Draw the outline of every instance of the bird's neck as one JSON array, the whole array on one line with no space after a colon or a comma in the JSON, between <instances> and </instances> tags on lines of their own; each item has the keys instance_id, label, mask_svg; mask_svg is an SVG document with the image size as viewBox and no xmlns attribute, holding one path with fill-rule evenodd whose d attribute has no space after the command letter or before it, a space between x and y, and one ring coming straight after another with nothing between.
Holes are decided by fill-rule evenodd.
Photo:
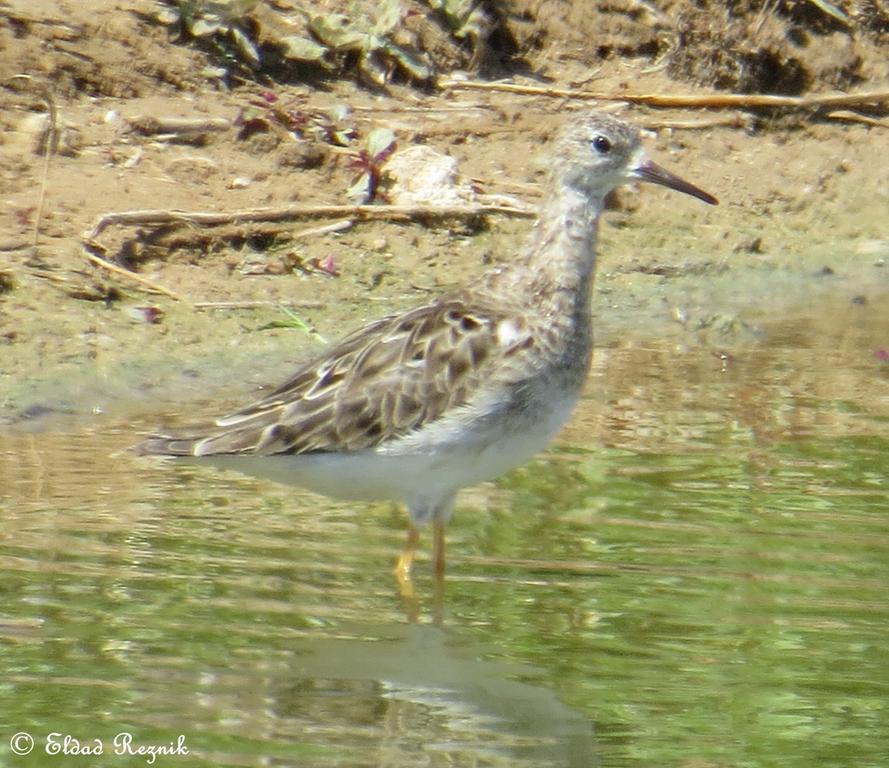
<instances>
[{"instance_id":1,"label":"bird's neck","mask_svg":"<svg viewBox=\"0 0 889 768\"><path fill-rule=\"evenodd\" d=\"M552 185L548 191L540 215L522 258L524 269L533 273L535 277L526 284L531 293L527 300L540 306L551 302L561 306L560 313L589 313L590 296L595 275L598 220L603 205L603 200L591 200L589 196L570 187Z\"/></svg>"},{"instance_id":2,"label":"bird's neck","mask_svg":"<svg viewBox=\"0 0 889 768\"><path fill-rule=\"evenodd\" d=\"M595 273L597 228L603 200L583 194L569 187L555 188L551 185L528 243L512 263L496 268L487 274L482 289L501 297L530 322L538 351L554 370L563 371L557 385L576 394L583 385L591 358L592 340L591 297Z\"/></svg>"}]
</instances>

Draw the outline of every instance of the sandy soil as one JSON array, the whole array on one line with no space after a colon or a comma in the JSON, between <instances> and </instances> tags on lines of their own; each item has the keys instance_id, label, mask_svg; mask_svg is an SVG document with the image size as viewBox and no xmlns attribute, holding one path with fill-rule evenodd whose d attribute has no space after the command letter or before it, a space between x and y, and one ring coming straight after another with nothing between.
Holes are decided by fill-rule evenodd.
<instances>
[{"instance_id":1,"label":"sandy soil","mask_svg":"<svg viewBox=\"0 0 889 768\"><path fill-rule=\"evenodd\" d=\"M568 99L480 90L449 90L396 81L381 89L363 85L345 61L336 72L221 77L212 49L174 38L149 3L38 0L0 5L0 190L0 422L23 422L52 411L89 412L127 403L199 398L227 383L239 394L273 380L320 344L375 316L416 303L509 257L530 226L530 219L500 215L446 221L358 222L334 232L308 232L329 220L203 228L111 225L97 239L97 254L176 295L159 294L88 261L82 239L104 213L146 209L222 212L310 203L345 204L356 172L352 161L371 130L391 128L400 150L422 143L453 157L475 194L506 195L534 207L545 166L546 141L556 126L590 103ZM668 337L721 349L751 343L758 323L827 292L856 301L885 301L889 286L889 133L886 100L840 120L815 112L617 108L652 131L649 150L658 161L721 198L718 209L652 187L621 192L603 228L596 302L600 344L637 337ZM411 30L443 78L466 66L470 81L508 75L523 83L614 93L702 93L722 89L800 94L889 90L888 17L878 6L850 17L849 26L817 15L795 17L781 5L741 10L708 27L683 3L611 5L583 14L584 3L526 2L499 16L489 41L472 52L418 5ZM204 123L194 132L158 131L155 122L180 118ZM284 320L283 302L316 332L269 326ZM48 95L56 112L55 150L46 158ZM212 302L235 302L235 309L201 307ZM355 137L338 147L335 131ZM297 114L302 130L287 122Z\"/></svg>"}]
</instances>

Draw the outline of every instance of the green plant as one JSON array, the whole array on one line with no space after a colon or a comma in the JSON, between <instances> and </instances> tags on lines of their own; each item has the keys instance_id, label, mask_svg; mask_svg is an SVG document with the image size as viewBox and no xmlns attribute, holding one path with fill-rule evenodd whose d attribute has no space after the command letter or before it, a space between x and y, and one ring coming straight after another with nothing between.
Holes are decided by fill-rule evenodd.
<instances>
[{"instance_id":1,"label":"green plant","mask_svg":"<svg viewBox=\"0 0 889 768\"><path fill-rule=\"evenodd\" d=\"M308 28L314 38L334 53L340 55L354 55L359 73L378 85L388 82L395 71L400 71L413 80L427 80L432 74L424 54L405 44L395 42L395 33L402 27L404 15L400 0L384 0L376 13L357 13L352 17L336 13L315 16L309 21Z\"/></svg>"},{"instance_id":2,"label":"green plant","mask_svg":"<svg viewBox=\"0 0 889 768\"><path fill-rule=\"evenodd\" d=\"M387 128L376 128L366 136L364 147L351 157L351 166L361 172L346 194L351 198L356 198L361 202L371 202L379 195L384 173L383 166L388 159L396 149L396 140L393 132Z\"/></svg>"},{"instance_id":3,"label":"green plant","mask_svg":"<svg viewBox=\"0 0 889 768\"><path fill-rule=\"evenodd\" d=\"M484 9L480 0L426 0L427 4L433 9L438 11L443 15L456 38L470 40L474 50L487 38L491 25L491 21Z\"/></svg>"},{"instance_id":4,"label":"green plant","mask_svg":"<svg viewBox=\"0 0 889 768\"><path fill-rule=\"evenodd\" d=\"M299 102L293 99L284 102L275 91L265 90L256 97L250 99L248 104L241 109L234 123L239 129L238 138L245 139L256 133L269 131L275 126L281 128L299 138L304 139L311 136L336 146L347 147L358 134L349 121L350 114L347 107L338 105L326 111L307 109Z\"/></svg>"},{"instance_id":5,"label":"green plant","mask_svg":"<svg viewBox=\"0 0 889 768\"><path fill-rule=\"evenodd\" d=\"M264 44L276 47L285 60L308 63L330 70L350 64L355 66L360 76L378 85L385 85L397 72L411 80L426 81L432 73L427 56L399 38L405 16L400 0L383 0L377 8L366 0L354 2L350 14L338 13L319 14L300 8L285 16L281 11L261 5L261 0L169 0L174 10L160 14L161 20L179 28L182 34L217 45L226 60L236 59L253 69L258 69L263 62L257 40L261 37ZM295 27L304 29L304 33L288 34Z\"/></svg>"},{"instance_id":6,"label":"green plant","mask_svg":"<svg viewBox=\"0 0 889 768\"><path fill-rule=\"evenodd\" d=\"M161 20L178 26L180 33L198 39L211 39L222 46L224 55L241 59L252 68L259 68L261 61L260 54L251 37L249 26L249 15L258 5L261 0L175 0L174 5L179 14L161 14Z\"/></svg>"},{"instance_id":7,"label":"green plant","mask_svg":"<svg viewBox=\"0 0 889 768\"><path fill-rule=\"evenodd\" d=\"M298 315L284 305L279 305L279 309L284 314L284 319L273 320L255 329L259 331L274 329L293 329L302 331L321 342L326 344L327 340L308 322L304 320Z\"/></svg>"}]
</instances>

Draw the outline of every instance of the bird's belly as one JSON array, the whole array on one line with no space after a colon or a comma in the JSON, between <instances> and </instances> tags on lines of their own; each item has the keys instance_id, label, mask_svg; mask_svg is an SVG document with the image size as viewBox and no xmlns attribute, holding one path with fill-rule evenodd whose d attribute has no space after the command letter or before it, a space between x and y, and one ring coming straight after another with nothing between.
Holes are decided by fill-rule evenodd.
<instances>
[{"instance_id":1,"label":"bird's belly","mask_svg":"<svg viewBox=\"0 0 889 768\"><path fill-rule=\"evenodd\" d=\"M252 455L221 455L202 458L201 463L306 488L315 492L341 499L381 500L386 499L408 501L419 496L434 498L446 496L464 487L492 479L526 462L548 444L568 417L574 405L573 401L541 409L516 421L484 420L444 429L441 433L365 451L256 456Z\"/></svg>"},{"instance_id":2,"label":"bird's belly","mask_svg":"<svg viewBox=\"0 0 889 768\"><path fill-rule=\"evenodd\" d=\"M508 471L525 463L547 446L567 419L570 409L566 414L556 413L540 414L526 423L518 425L508 425L489 431L483 431L441 453L438 457L438 468L443 474L459 480L458 488L495 478Z\"/></svg>"}]
</instances>

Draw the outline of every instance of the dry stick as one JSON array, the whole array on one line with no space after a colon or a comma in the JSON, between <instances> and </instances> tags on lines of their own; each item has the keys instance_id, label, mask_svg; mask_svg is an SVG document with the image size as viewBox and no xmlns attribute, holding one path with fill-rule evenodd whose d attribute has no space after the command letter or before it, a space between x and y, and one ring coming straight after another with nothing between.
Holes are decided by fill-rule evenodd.
<instances>
[{"instance_id":1,"label":"dry stick","mask_svg":"<svg viewBox=\"0 0 889 768\"><path fill-rule=\"evenodd\" d=\"M328 305L324 302L313 300L266 301L260 300L258 301L230 301L208 302L197 302L193 305L195 309L220 310L254 309L270 307L276 307L281 305L303 309L321 309Z\"/></svg>"},{"instance_id":2,"label":"dry stick","mask_svg":"<svg viewBox=\"0 0 889 768\"><path fill-rule=\"evenodd\" d=\"M342 219L324 225L312 226L296 231L287 231L286 236L286 242L281 243L281 247L317 236L342 232L351 228L354 224L353 219ZM200 242L207 238L206 229L191 228L186 230L180 229L175 229L175 240L177 247L184 247L194 242ZM243 237L244 227L236 225L219 225L213 232L212 236L222 241ZM263 225L255 222L251 227L251 231L265 235L282 235L282 226L275 224ZM95 246L97 241L91 241Z\"/></svg>"},{"instance_id":3,"label":"dry stick","mask_svg":"<svg viewBox=\"0 0 889 768\"><path fill-rule=\"evenodd\" d=\"M650 130L671 129L685 129L692 130L707 129L720 126L727 126L737 128L746 128L752 123L752 117L746 113L737 112L723 116L716 116L710 119L694 120L642 120L640 124L645 128Z\"/></svg>"},{"instance_id":4,"label":"dry stick","mask_svg":"<svg viewBox=\"0 0 889 768\"><path fill-rule=\"evenodd\" d=\"M232 127L232 121L222 118L191 118L144 116L140 115L126 119L130 126L135 130L146 135L161 134L193 134L216 130L226 130Z\"/></svg>"},{"instance_id":5,"label":"dry stick","mask_svg":"<svg viewBox=\"0 0 889 768\"><path fill-rule=\"evenodd\" d=\"M515 135L515 128L510 126L496 125L492 126L472 125L454 123L450 125L434 126L414 129L419 133L426 137L432 138L441 137L447 137L457 134L464 137L468 135L479 137L501 134L510 134Z\"/></svg>"},{"instance_id":6,"label":"dry stick","mask_svg":"<svg viewBox=\"0 0 889 768\"><path fill-rule=\"evenodd\" d=\"M178 301L184 300L183 298L171 290L151 280L110 262L91 251L101 247L96 244L86 241L83 245L85 257L95 265L105 270L135 283L151 292L160 293Z\"/></svg>"},{"instance_id":7,"label":"dry stick","mask_svg":"<svg viewBox=\"0 0 889 768\"><path fill-rule=\"evenodd\" d=\"M837 110L827 114L826 117L830 119L861 123L872 127L889 128L889 122L883 121L865 116L851 111L843 110Z\"/></svg>"},{"instance_id":8,"label":"dry stick","mask_svg":"<svg viewBox=\"0 0 889 768\"><path fill-rule=\"evenodd\" d=\"M295 232L289 233L290 238L293 240L301 239L319 235L336 233L350 229L354 224L353 219L342 219L328 224L306 228Z\"/></svg>"},{"instance_id":9,"label":"dry stick","mask_svg":"<svg viewBox=\"0 0 889 768\"><path fill-rule=\"evenodd\" d=\"M866 104L889 102L889 91L876 91L853 94L839 94L796 97L760 94L706 94L702 95L686 94L667 95L659 94L618 94L520 85L509 83L488 83L472 81L442 80L438 84L442 89L465 90L482 90L582 100L620 101L657 107L751 108L756 107L783 107L801 109L859 106Z\"/></svg>"},{"instance_id":10,"label":"dry stick","mask_svg":"<svg viewBox=\"0 0 889 768\"><path fill-rule=\"evenodd\" d=\"M409 106L367 105L350 105L350 110L354 112L368 112L375 113L379 112L390 113L418 113L425 116L430 114L475 111L486 111L490 109L490 105L479 102L453 106Z\"/></svg>"},{"instance_id":11,"label":"dry stick","mask_svg":"<svg viewBox=\"0 0 889 768\"><path fill-rule=\"evenodd\" d=\"M58 114L52 94L49 89L41 84L37 84L37 88L47 107L48 123L45 140L44 154L39 193L36 208L34 226L33 246L36 251L39 244L40 230L41 223L51 157L55 147ZM17 74L8 79L15 80L19 79L32 81L32 76L25 74Z\"/></svg>"},{"instance_id":12,"label":"dry stick","mask_svg":"<svg viewBox=\"0 0 889 768\"><path fill-rule=\"evenodd\" d=\"M622 100L659 107L715 107L719 108L730 107L751 108L758 107L785 107L799 109L807 109L860 106L870 104L889 102L889 91L874 91L855 94L818 95L805 97L794 97L759 94L731 94L702 96L688 95L666 96L656 94L619 97Z\"/></svg>"},{"instance_id":13,"label":"dry stick","mask_svg":"<svg viewBox=\"0 0 889 768\"><path fill-rule=\"evenodd\" d=\"M511 206L497 205L451 206L374 206L318 205L314 206L291 206L280 209L249 209L227 213L162 210L146 210L111 213L101 216L91 232L83 236L82 245L87 259L101 268L132 281L149 290L166 295L176 300L183 300L175 292L108 261L96 254L104 248L94 240L106 227L114 224L127 226L144 225L187 224L198 226L216 226L221 224L294 220L303 218L348 217L369 220L374 219L455 218L491 213L500 213L527 217L534 216L535 212ZM335 230L344 226L345 222L339 221L325 227L314 228L314 232ZM308 230L298 234L303 235L313 231Z\"/></svg>"},{"instance_id":14,"label":"dry stick","mask_svg":"<svg viewBox=\"0 0 889 768\"><path fill-rule=\"evenodd\" d=\"M86 241L91 241L110 225L130 226L149 225L185 224L196 226L216 226L224 224L289 221L310 218L342 217L369 220L407 220L427 218L443 219L468 217L492 213L529 217L537 215L534 211L506 205L411 206L397 205L324 205L302 206L297 205L281 208L246 209L230 212L192 212L160 209L127 211L104 214L99 218L92 231L85 236Z\"/></svg>"}]
</instances>

